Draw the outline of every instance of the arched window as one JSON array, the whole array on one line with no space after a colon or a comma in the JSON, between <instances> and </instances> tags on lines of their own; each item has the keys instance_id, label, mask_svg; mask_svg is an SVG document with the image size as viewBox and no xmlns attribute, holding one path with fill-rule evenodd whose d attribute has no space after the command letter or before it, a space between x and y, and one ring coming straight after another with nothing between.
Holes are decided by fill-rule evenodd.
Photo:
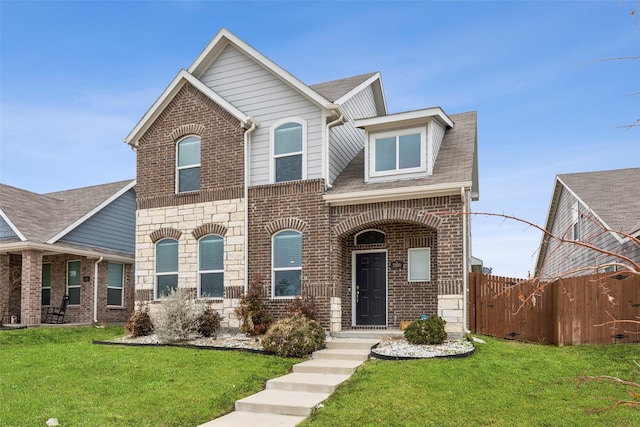
<instances>
[{"instance_id":1,"label":"arched window","mask_svg":"<svg viewBox=\"0 0 640 427\"><path fill-rule=\"evenodd\" d=\"M283 182L303 179L303 163L304 141L304 125L300 122L290 121L279 125L272 130L273 148L273 162L274 173L273 177L275 182Z\"/></svg>"},{"instance_id":2,"label":"arched window","mask_svg":"<svg viewBox=\"0 0 640 427\"><path fill-rule=\"evenodd\" d=\"M385 234L377 230L366 230L356 235L355 242L356 245L377 244L385 244Z\"/></svg>"},{"instance_id":3,"label":"arched window","mask_svg":"<svg viewBox=\"0 0 640 427\"><path fill-rule=\"evenodd\" d=\"M292 297L301 295L302 248L302 233L292 230L285 230L275 234L272 239L272 291L274 297Z\"/></svg>"},{"instance_id":4,"label":"arched window","mask_svg":"<svg viewBox=\"0 0 640 427\"><path fill-rule=\"evenodd\" d=\"M200 189L200 170L201 154L200 156L201 140L199 136L188 136L177 143L177 168L176 172L177 190L178 193L196 191Z\"/></svg>"},{"instance_id":5,"label":"arched window","mask_svg":"<svg viewBox=\"0 0 640 427\"><path fill-rule=\"evenodd\" d=\"M203 236L199 241L199 277L198 298L223 298L224 288L224 239L216 235Z\"/></svg>"},{"instance_id":6,"label":"arched window","mask_svg":"<svg viewBox=\"0 0 640 427\"><path fill-rule=\"evenodd\" d=\"M156 243L156 262L155 271L156 275L155 288L155 299L159 299L167 296L171 291L176 289L178 285L178 241L174 239L162 239Z\"/></svg>"}]
</instances>

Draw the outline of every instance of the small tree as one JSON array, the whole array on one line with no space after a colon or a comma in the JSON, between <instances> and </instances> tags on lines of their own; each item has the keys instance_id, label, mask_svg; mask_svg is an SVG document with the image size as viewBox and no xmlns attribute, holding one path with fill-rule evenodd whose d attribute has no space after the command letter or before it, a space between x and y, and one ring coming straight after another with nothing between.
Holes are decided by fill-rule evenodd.
<instances>
[{"instance_id":1,"label":"small tree","mask_svg":"<svg viewBox=\"0 0 640 427\"><path fill-rule=\"evenodd\" d=\"M262 297L264 284L259 274L249 286L248 292L242 296L239 306L235 309L235 313L240 321L240 327L242 331L252 336L264 334L271 324L273 320L267 309Z\"/></svg>"},{"instance_id":2,"label":"small tree","mask_svg":"<svg viewBox=\"0 0 640 427\"><path fill-rule=\"evenodd\" d=\"M9 314L9 307L11 299L12 292L19 290L21 287L22 275L22 271L20 266L14 266L9 268L9 281L8 285L5 289L5 292L0 292L0 326L2 326L4 322L4 317Z\"/></svg>"}]
</instances>

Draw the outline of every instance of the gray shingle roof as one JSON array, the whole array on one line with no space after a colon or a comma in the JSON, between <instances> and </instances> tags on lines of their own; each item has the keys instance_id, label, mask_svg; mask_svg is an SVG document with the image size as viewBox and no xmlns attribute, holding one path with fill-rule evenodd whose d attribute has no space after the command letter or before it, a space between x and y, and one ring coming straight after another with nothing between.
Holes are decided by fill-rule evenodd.
<instances>
[{"instance_id":1,"label":"gray shingle roof","mask_svg":"<svg viewBox=\"0 0 640 427\"><path fill-rule=\"evenodd\" d=\"M457 114L448 116L454 121L454 127L446 131L439 153L437 157L432 175L424 178L390 181L386 182L364 183L364 149L356 156L334 182L332 188L328 190L326 194L336 194L376 190L382 190L415 186L468 182L473 181L474 158L476 146L476 130L477 116L476 111Z\"/></svg>"},{"instance_id":2,"label":"gray shingle roof","mask_svg":"<svg viewBox=\"0 0 640 427\"><path fill-rule=\"evenodd\" d=\"M28 241L41 243L45 242L88 213L132 182L132 180L126 180L112 183L44 194L38 194L14 187L0 184L0 208L19 231Z\"/></svg>"},{"instance_id":3,"label":"gray shingle roof","mask_svg":"<svg viewBox=\"0 0 640 427\"><path fill-rule=\"evenodd\" d=\"M628 234L633 234L640 230L640 168L623 169L558 175L558 179L562 181L569 188L614 231L621 231Z\"/></svg>"},{"instance_id":4,"label":"gray shingle roof","mask_svg":"<svg viewBox=\"0 0 640 427\"><path fill-rule=\"evenodd\" d=\"M332 102L338 99L349 92L368 79L376 74L375 72L335 80L327 82L309 85L309 87L327 99Z\"/></svg>"}]
</instances>

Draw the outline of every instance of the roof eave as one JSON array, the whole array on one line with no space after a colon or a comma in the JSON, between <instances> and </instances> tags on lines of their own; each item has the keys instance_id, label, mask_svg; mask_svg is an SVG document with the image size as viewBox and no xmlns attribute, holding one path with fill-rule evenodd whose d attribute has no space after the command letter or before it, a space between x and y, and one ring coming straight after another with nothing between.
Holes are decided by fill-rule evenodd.
<instances>
[{"instance_id":1,"label":"roof eave","mask_svg":"<svg viewBox=\"0 0 640 427\"><path fill-rule=\"evenodd\" d=\"M135 262L135 255L121 255L110 253L106 253L109 251L102 251L98 248L90 248L84 249L61 246L55 244L41 243L25 241L26 242L0 243L0 254L4 254L9 253L27 250L34 250L42 252L46 254L67 254L84 257L92 259L99 259L101 256L108 260L116 262L129 263L131 264Z\"/></svg>"},{"instance_id":2,"label":"roof eave","mask_svg":"<svg viewBox=\"0 0 640 427\"><path fill-rule=\"evenodd\" d=\"M199 79L202 76L229 43L249 56L276 76L284 81L304 96L322 108L331 102L312 89L294 76L225 28L222 28L213 38L188 69L188 72Z\"/></svg>"},{"instance_id":3,"label":"roof eave","mask_svg":"<svg viewBox=\"0 0 640 427\"><path fill-rule=\"evenodd\" d=\"M101 203L93 209L74 222L58 233L46 241L47 244L54 244L63 237L93 216L129 190L135 187L137 181L133 180Z\"/></svg>"},{"instance_id":4,"label":"roof eave","mask_svg":"<svg viewBox=\"0 0 640 427\"><path fill-rule=\"evenodd\" d=\"M416 186L411 186L400 188L396 188L376 190L370 190L353 192L332 194L330 193L323 196L326 203L332 206L339 206L391 201L406 200L431 197L454 195L460 195L462 188L466 191L471 190L472 182L468 181L466 182Z\"/></svg>"},{"instance_id":5,"label":"roof eave","mask_svg":"<svg viewBox=\"0 0 640 427\"><path fill-rule=\"evenodd\" d=\"M1 208L0 210L0 217L8 224L11 229L21 241L26 241L27 239L26 238L4 212Z\"/></svg>"},{"instance_id":6,"label":"roof eave","mask_svg":"<svg viewBox=\"0 0 640 427\"><path fill-rule=\"evenodd\" d=\"M243 127L249 121L249 117L199 80L185 70L181 70L132 130L123 141L135 148L138 144L139 140L149 128L175 96L185 83L189 83L240 121Z\"/></svg>"},{"instance_id":7,"label":"roof eave","mask_svg":"<svg viewBox=\"0 0 640 427\"><path fill-rule=\"evenodd\" d=\"M392 126L402 126L417 123L431 119L435 119L448 128L452 128L454 123L449 116L445 113L441 107L432 107L426 109L381 116L366 118L355 120L355 126L367 130L371 130L388 128Z\"/></svg>"}]
</instances>

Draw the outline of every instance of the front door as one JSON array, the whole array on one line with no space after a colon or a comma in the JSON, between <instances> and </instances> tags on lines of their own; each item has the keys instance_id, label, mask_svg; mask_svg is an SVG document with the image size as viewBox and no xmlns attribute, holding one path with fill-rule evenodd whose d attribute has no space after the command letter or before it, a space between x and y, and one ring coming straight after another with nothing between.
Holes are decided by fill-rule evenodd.
<instances>
[{"instance_id":1,"label":"front door","mask_svg":"<svg viewBox=\"0 0 640 427\"><path fill-rule=\"evenodd\" d=\"M361 325L386 326L386 252L377 252L375 253L358 253L355 257L355 325Z\"/></svg>"}]
</instances>

